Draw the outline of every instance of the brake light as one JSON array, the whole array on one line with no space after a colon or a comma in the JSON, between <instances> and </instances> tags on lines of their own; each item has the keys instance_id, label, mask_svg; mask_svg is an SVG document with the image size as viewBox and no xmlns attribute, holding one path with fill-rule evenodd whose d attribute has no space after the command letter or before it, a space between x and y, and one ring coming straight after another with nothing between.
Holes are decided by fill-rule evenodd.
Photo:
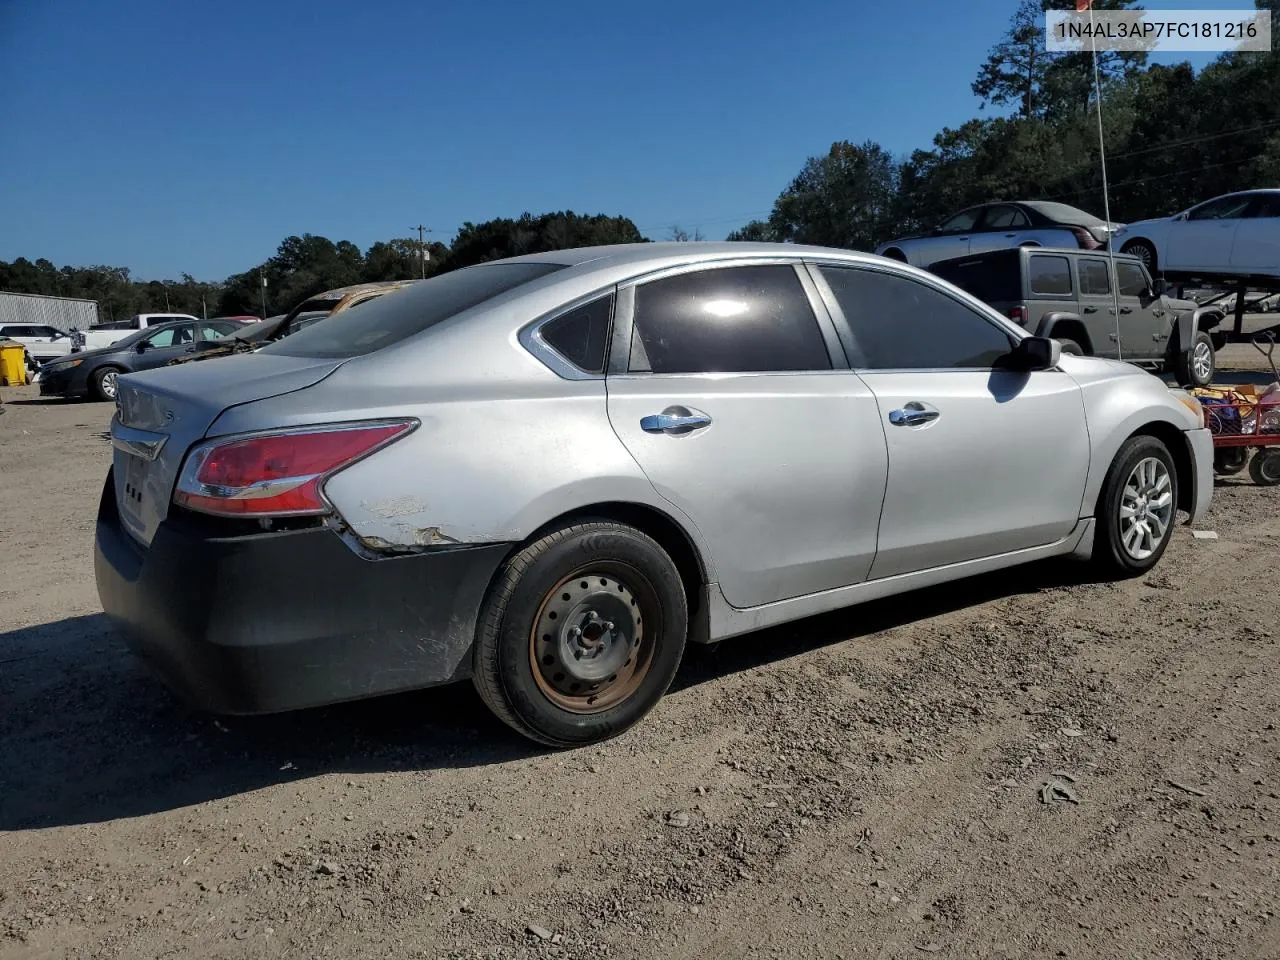
<instances>
[{"instance_id":1,"label":"brake light","mask_svg":"<svg viewBox=\"0 0 1280 960\"><path fill-rule=\"evenodd\" d=\"M1075 225L1071 230L1081 248L1090 250L1099 248L1103 245L1086 229Z\"/></svg>"},{"instance_id":2,"label":"brake light","mask_svg":"<svg viewBox=\"0 0 1280 960\"><path fill-rule=\"evenodd\" d=\"M174 502L179 506L213 515L251 517L321 514L331 511L321 492L324 483L330 476L401 437L414 428L416 421L398 420L303 429L212 441L196 447L188 456L174 493Z\"/></svg>"},{"instance_id":3,"label":"brake light","mask_svg":"<svg viewBox=\"0 0 1280 960\"><path fill-rule=\"evenodd\" d=\"M1008 312L1009 318L1021 326L1025 326L1028 318L1026 306L1014 306Z\"/></svg>"}]
</instances>

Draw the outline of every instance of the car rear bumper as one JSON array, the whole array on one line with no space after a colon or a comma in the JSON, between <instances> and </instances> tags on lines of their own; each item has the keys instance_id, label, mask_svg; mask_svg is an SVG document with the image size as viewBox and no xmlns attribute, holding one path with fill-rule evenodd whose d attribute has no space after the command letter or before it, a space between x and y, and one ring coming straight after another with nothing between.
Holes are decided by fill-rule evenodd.
<instances>
[{"instance_id":1,"label":"car rear bumper","mask_svg":"<svg viewBox=\"0 0 1280 960\"><path fill-rule=\"evenodd\" d=\"M138 543L121 526L110 474L98 510L94 571L103 608L131 646L177 692L201 708L228 714L271 713L431 686L468 676L476 618L490 579L507 554L508 544L440 550L380 560L361 559L327 528L227 536L212 535L198 517L172 517L161 524L148 548Z\"/></svg>"},{"instance_id":2,"label":"car rear bumper","mask_svg":"<svg viewBox=\"0 0 1280 960\"><path fill-rule=\"evenodd\" d=\"M1214 487L1214 474L1213 470L1214 450L1211 431L1206 428L1191 429L1186 432L1191 452L1195 483L1192 500L1192 508L1189 520L1190 525L1199 522L1208 511L1212 498Z\"/></svg>"}]
</instances>

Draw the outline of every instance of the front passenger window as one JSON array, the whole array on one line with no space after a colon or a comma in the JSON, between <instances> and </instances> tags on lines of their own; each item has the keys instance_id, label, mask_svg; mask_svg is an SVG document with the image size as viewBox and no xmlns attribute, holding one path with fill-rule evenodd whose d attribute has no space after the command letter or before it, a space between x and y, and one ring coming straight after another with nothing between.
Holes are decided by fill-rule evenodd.
<instances>
[{"instance_id":1,"label":"front passenger window","mask_svg":"<svg viewBox=\"0 0 1280 960\"><path fill-rule=\"evenodd\" d=\"M865 269L823 266L821 270L850 326L862 356L854 361L861 368L876 370L990 368L1015 345L1012 337L996 324L958 300L934 288L902 276Z\"/></svg>"}]
</instances>

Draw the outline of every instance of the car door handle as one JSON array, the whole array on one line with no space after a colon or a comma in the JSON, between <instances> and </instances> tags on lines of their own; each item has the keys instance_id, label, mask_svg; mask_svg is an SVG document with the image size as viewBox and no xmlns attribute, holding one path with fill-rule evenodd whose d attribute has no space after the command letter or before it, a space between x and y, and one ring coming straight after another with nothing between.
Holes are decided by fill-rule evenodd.
<instances>
[{"instance_id":1,"label":"car door handle","mask_svg":"<svg viewBox=\"0 0 1280 960\"><path fill-rule=\"evenodd\" d=\"M1082 311L1085 314L1089 314L1096 313L1098 308L1091 306L1085 306Z\"/></svg>"},{"instance_id":2,"label":"car door handle","mask_svg":"<svg viewBox=\"0 0 1280 960\"><path fill-rule=\"evenodd\" d=\"M897 426L917 426L929 423L936 420L940 417L940 410L914 400L905 404L899 409L891 410L888 416L890 423Z\"/></svg>"},{"instance_id":3,"label":"car door handle","mask_svg":"<svg viewBox=\"0 0 1280 960\"><path fill-rule=\"evenodd\" d=\"M645 416L640 421L641 429L649 433L661 433L686 432L708 426L713 422L707 414L682 408L668 408L664 413Z\"/></svg>"},{"instance_id":4,"label":"car door handle","mask_svg":"<svg viewBox=\"0 0 1280 960\"><path fill-rule=\"evenodd\" d=\"M1112 333L1107 335L1111 341L1118 341L1119 338L1117 334Z\"/></svg>"},{"instance_id":5,"label":"car door handle","mask_svg":"<svg viewBox=\"0 0 1280 960\"><path fill-rule=\"evenodd\" d=\"M1120 307L1120 314L1128 314L1132 313L1132 307Z\"/></svg>"},{"instance_id":6,"label":"car door handle","mask_svg":"<svg viewBox=\"0 0 1280 960\"><path fill-rule=\"evenodd\" d=\"M1007 238L1013 238L1017 236L1017 234L1015 233L1006 233L1004 236Z\"/></svg>"}]
</instances>

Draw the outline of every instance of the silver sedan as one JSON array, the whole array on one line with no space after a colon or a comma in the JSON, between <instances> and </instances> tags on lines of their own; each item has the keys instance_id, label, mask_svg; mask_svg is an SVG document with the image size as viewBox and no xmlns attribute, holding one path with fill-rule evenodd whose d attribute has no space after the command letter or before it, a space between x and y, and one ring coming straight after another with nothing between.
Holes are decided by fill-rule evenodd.
<instances>
[{"instance_id":1,"label":"silver sedan","mask_svg":"<svg viewBox=\"0 0 1280 960\"><path fill-rule=\"evenodd\" d=\"M141 655L197 704L224 713L274 712L471 678L493 712L524 735L559 748L615 736L649 712L674 679L686 643L716 641L864 601L1057 555L1087 558L1115 577L1143 574L1161 558L1181 509L1191 520L1204 514L1212 492L1210 440L1198 402L1125 363L1063 354L938 277L882 258L790 244L634 244L538 254L448 272L311 327L253 353L121 377L112 434L115 458L102 494L95 546L101 604Z\"/></svg>"}]
</instances>

